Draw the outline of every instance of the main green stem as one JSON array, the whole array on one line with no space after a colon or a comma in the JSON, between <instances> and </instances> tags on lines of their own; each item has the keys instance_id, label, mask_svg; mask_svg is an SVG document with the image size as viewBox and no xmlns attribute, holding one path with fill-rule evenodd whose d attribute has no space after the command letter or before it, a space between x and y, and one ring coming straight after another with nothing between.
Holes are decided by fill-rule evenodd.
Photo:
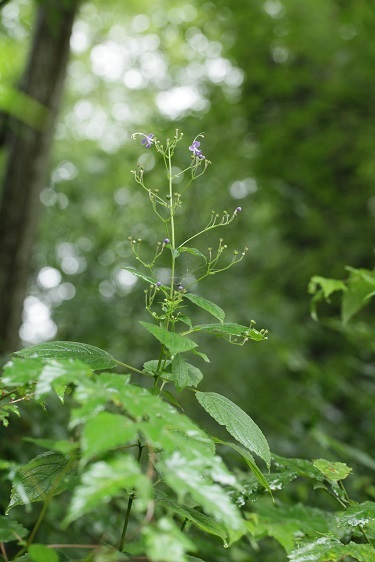
<instances>
[{"instance_id":1,"label":"main green stem","mask_svg":"<svg viewBox=\"0 0 375 562\"><path fill-rule=\"evenodd\" d=\"M170 215L171 244L171 258L172 256L171 273L170 298L172 301L173 296L175 277L175 259L176 259L174 254L175 250L175 236L174 213L173 186L172 177L172 165L170 148L168 148L168 165L169 187Z\"/></svg>"}]
</instances>

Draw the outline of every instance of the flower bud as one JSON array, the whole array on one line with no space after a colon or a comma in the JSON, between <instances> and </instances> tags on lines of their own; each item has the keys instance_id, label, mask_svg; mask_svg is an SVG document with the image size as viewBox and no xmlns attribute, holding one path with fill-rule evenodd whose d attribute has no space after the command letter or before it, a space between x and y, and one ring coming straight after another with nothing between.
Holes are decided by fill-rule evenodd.
<instances>
[{"instance_id":1,"label":"flower bud","mask_svg":"<svg viewBox=\"0 0 375 562\"><path fill-rule=\"evenodd\" d=\"M165 245L170 243L170 240L167 238L165 238L163 242L164 245L165 243Z\"/></svg>"}]
</instances>

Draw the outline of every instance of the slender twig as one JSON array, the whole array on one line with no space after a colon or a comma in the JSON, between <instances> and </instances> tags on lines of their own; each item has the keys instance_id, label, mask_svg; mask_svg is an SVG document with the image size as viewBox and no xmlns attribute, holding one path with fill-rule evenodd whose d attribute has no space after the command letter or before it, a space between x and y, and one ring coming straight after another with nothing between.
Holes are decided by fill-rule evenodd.
<instances>
[{"instance_id":1,"label":"slender twig","mask_svg":"<svg viewBox=\"0 0 375 562\"><path fill-rule=\"evenodd\" d=\"M135 497L135 493L133 491L129 496L128 500L127 511L126 511L124 523L120 540L119 545L119 551L122 552L124 548L126 535L132 507L133 502ZM138 453L137 462L140 463L143 447L139 441L138 446Z\"/></svg>"},{"instance_id":2,"label":"slender twig","mask_svg":"<svg viewBox=\"0 0 375 562\"><path fill-rule=\"evenodd\" d=\"M0 542L0 549L5 561L6 562L10 561L9 560L7 556L7 555L4 544L3 542Z\"/></svg>"}]
</instances>

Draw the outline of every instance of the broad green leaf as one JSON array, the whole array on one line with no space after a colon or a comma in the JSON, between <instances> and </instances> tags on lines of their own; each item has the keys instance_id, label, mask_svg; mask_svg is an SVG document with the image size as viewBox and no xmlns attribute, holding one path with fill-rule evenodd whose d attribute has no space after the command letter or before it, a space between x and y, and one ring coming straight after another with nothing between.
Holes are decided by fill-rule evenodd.
<instances>
[{"instance_id":1,"label":"broad green leaf","mask_svg":"<svg viewBox=\"0 0 375 562\"><path fill-rule=\"evenodd\" d=\"M151 497L151 486L150 481L141 471L139 465L134 458L128 455L122 455L106 461L99 461L89 466L82 476L80 484L75 488L67 516L63 524L67 525L87 513L99 508L103 503L107 503L110 499L124 491L131 493L135 488L138 498L147 502Z\"/></svg>"},{"instance_id":2,"label":"broad green leaf","mask_svg":"<svg viewBox=\"0 0 375 562\"><path fill-rule=\"evenodd\" d=\"M81 438L82 452L82 459L84 462L93 457L99 455L117 447L128 443L129 441L136 440L138 434L137 425L130 419L122 415L105 412L101 412L96 416L88 420L83 429Z\"/></svg>"},{"instance_id":3,"label":"broad green leaf","mask_svg":"<svg viewBox=\"0 0 375 562\"><path fill-rule=\"evenodd\" d=\"M157 502L162 505L177 513L182 517L187 519L193 523L199 528L205 532L220 537L223 541L226 546L228 537L226 528L221 524L208 517L204 514L197 510L183 505L175 501L170 499L167 495L157 491L156 496Z\"/></svg>"},{"instance_id":4,"label":"broad green leaf","mask_svg":"<svg viewBox=\"0 0 375 562\"><path fill-rule=\"evenodd\" d=\"M187 556L187 561L190 562L206 562L202 560L202 559L194 557L195 556Z\"/></svg>"},{"instance_id":5,"label":"broad green leaf","mask_svg":"<svg viewBox=\"0 0 375 562\"><path fill-rule=\"evenodd\" d=\"M208 312L212 315L219 320L223 322L225 317L225 313L219 306L212 302L204 298L191 293L185 293L184 297L201 308Z\"/></svg>"},{"instance_id":6,"label":"broad green leaf","mask_svg":"<svg viewBox=\"0 0 375 562\"><path fill-rule=\"evenodd\" d=\"M345 526L350 528L357 527L363 527L370 522L375 522L375 502L367 501L360 504L352 504L344 511L340 513L337 517L337 522L339 527Z\"/></svg>"},{"instance_id":7,"label":"broad green leaf","mask_svg":"<svg viewBox=\"0 0 375 562\"><path fill-rule=\"evenodd\" d=\"M208 392L196 392L196 398L202 406L220 425L224 425L230 434L242 444L262 458L265 462L268 468L270 467L271 457L268 443L261 430L250 417L240 408L230 400L216 393Z\"/></svg>"},{"instance_id":8,"label":"broad green leaf","mask_svg":"<svg viewBox=\"0 0 375 562\"><path fill-rule=\"evenodd\" d=\"M34 391L34 386L39 377L41 372L43 369L45 362L41 360L15 358L7 363L4 368L2 379L3 384L9 387L32 386Z\"/></svg>"},{"instance_id":9,"label":"broad green leaf","mask_svg":"<svg viewBox=\"0 0 375 562\"><path fill-rule=\"evenodd\" d=\"M87 365L78 360L64 359L57 360L53 359L46 360L38 378L36 385L35 394L36 398L39 398L47 394L53 390L64 388L70 384L77 384L83 379L90 377L93 374Z\"/></svg>"},{"instance_id":10,"label":"broad green leaf","mask_svg":"<svg viewBox=\"0 0 375 562\"><path fill-rule=\"evenodd\" d=\"M260 484L272 495L272 491L269 484L267 480L256 464L255 460L248 450L242 447L232 443L223 441L219 439L215 439L215 442L224 445L233 449L239 453L244 459L247 464L257 479Z\"/></svg>"},{"instance_id":11,"label":"broad green leaf","mask_svg":"<svg viewBox=\"0 0 375 562\"><path fill-rule=\"evenodd\" d=\"M76 474L77 462L74 457L68 458L58 452L50 451L36 457L19 470L14 480L11 493L11 498L6 513L12 508L18 505L28 504L32 502L45 501L56 495L60 494L70 486L69 478Z\"/></svg>"},{"instance_id":12,"label":"broad green leaf","mask_svg":"<svg viewBox=\"0 0 375 562\"><path fill-rule=\"evenodd\" d=\"M117 362L109 353L94 346L77 342L70 342L56 341L54 342L49 342L32 346L16 352L12 355L27 358L56 359L78 359L92 368L92 370L100 370L117 367Z\"/></svg>"},{"instance_id":13,"label":"broad green leaf","mask_svg":"<svg viewBox=\"0 0 375 562\"><path fill-rule=\"evenodd\" d=\"M344 544L335 538L327 537L321 537L314 541L304 541L295 549L289 554L288 559L291 562L333 562L342 561L347 555L361 562L375 562L375 552L374 547L368 544L359 544L352 542L348 544Z\"/></svg>"},{"instance_id":14,"label":"broad green leaf","mask_svg":"<svg viewBox=\"0 0 375 562\"><path fill-rule=\"evenodd\" d=\"M171 355L176 355L176 354L189 351L198 346L197 344L191 340L181 335L171 332L164 328L155 325L150 323L141 321L140 324L144 327L162 343L165 347L169 349Z\"/></svg>"},{"instance_id":15,"label":"broad green leaf","mask_svg":"<svg viewBox=\"0 0 375 562\"><path fill-rule=\"evenodd\" d=\"M215 324L206 324L195 326L190 332L202 332L211 333L216 335L225 337L226 339L239 338L246 340L250 339L255 341L259 341L267 339L265 331L259 331L253 328L248 327L233 323L219 323Z\"/></svg>"},{"instance_id":16,"label":"broad green leaf","mask_svg":"<svg viewBox=\"0 0 375 562\"><path fill-rule=\"evenodd\" d=\"M155 526L147 525L143 526L142 534L145 540L147 557L154 562L188 562L186 555L187 551L195 551L197 546L181 531L171 519L161 518Z\"/></svg>"},{"instance_id":17,"label":"broad green leaf","mask_svg":"<svg viewBox=\"0 0 375 562\"><path fill-rule=\"evenodd\" d=\"M45 545L41 544L32 544L28 549L29 554L33 562L58 562L59 558L56 552L50 548Z\"/></svg>"},{"instance_id":18,"label":"broad green leaf","mask_svg":"<svg viewBox=\"0 0 375 562\"><path fill-rule=\"evenodd\" d=\"M72 410L71 416L70 427L75 427L77 424L86 422L86 420L96 416L99 412L103 410L109 402L119 405L120 401L120 397L123 390L128 384L130 379L130 375L123 375L111 373L102 373L93 379L87 379L81 382L74 391L74 399L82 405Z\"/></svg>"},{"instance_id":19,"label":"broad green leaf","mask_svg":"<svg viewBox=\"0 0 375 562\"><path fill-rule=\"evenodd\" d=\"M223 482L227 478L226 484L232 485L235 481L234 476L223 472L219 468L221 464L219 457L215 457L213 461L207 460L202 456L191 459L184 457L179 451L175 451L171 456L163 458L158 464L166 482L174 491L180 500L187 494L209 515L213 517L216 521L224 525L232 542L245 532L244 522L238 509L231 501L230 496L217 484L211 480Z\"/></svg>"},{"instance_id":20,"label":"broad green leaf","mask_svg":"<svg viewBox=\"0 0 375 562\"><path fill-rule=\"evenodd\" d=\"M178 391L182 391L185 387L190 386L196 387L203 378L201 371L197 368L193 366L188 363L179 354L174 357L171 365L172 369L171 370L170 380L174 383Z\"/></svg>"},{"instance_id":21,"label":"broad green leaf","mask_svg":"<svg viewBox=\"0 0 375 562\"><path fill-rule=\"evenodd\" d=\"M4 542L19 541L20 536L22 538L26 536L29 531L24 527L20 524L13 520L9 519L9 517L3 516L0 515L0 542Z\"/></svg>"},{"instance_id":22,"label":"broad green leaf","mask_svg":"<svg viewBox=\"0 0 375 562\"><path fill-rule=\"evenodd\" d=\"M129 272L138 278L143 280L152 285L156 284L157 280L143 273L132 267L127 267L127 266L122 268Z\"/></svg>"},{"instance_id":23,"label":"broad green leaf","mask_svg":"<svg viewBox=\"0 0 375 562\"><path fill-rule=\"evenodd\" d=\"M328 480L337 481L345 479L350 473L352 469L345 464L346 463L328 461L324 459L317 459L313 461L313 465L321 471L322 473Z\"/></svg>"}]
</instances>

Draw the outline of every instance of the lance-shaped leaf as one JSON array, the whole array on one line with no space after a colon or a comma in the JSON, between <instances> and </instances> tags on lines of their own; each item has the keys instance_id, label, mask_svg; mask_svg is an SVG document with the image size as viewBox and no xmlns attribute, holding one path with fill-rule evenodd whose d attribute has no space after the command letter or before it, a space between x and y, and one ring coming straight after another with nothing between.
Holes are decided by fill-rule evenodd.
<instances>
[{"instance_id":1,"label":"lance-shaped leaf","mask_svg":"<svg viewBox=\"0 0 375 562\"><path fill-rule=\"evenodd\" d=\"M175 492L182 499L187 493L204 511L218 522L224 525L232 542L244 534L245 530L245 524L238 509L234 504L225 490L218 484L212 483L212 479L217 482L231 485L235 484L235 478L225 468L219 457L207 460L202 456L197 456L189 459L182 455L179 451L175 451L172 455L159 461L158 465L166 482Z\"/></svg>"},{"instance_id":2,"label":"lance-shaped leaf","mask_svg":"<svg viewBox=\"0 0 375 562\"><path fill-rule=\"evenodd\" d=\"M101 370L115 367L118 363L109 353L94 346L78 342L70 342L56 341L54 342L49 342L32 346L16 352L12 355L27 358L56 359L78 359L92 368L92 370Z\"/></svg>"},{"instance_id":3,"label":"lance-shaped leaf","mask_svg":"<svg viewBox=\"0 0 375 562\"><path fill-rule=\"evenodd\" d=\"M69 488L71 478L76 472L77 462L74 457L68 458L61 454L55 451L49 451L36 457L19 470L13 483L10 502L7 509L6 513L15 506L40 501L45 501L56 495L57 495Z\"/></svg>"},{"instance_id":4,"label":"lance-shaped leaf","mask_svg":"<svg viewBox=\"0 0 375 562\"><path fill-rule=\"evenodd\" d=\"M185 293L184 297L196 305L208 312L213 316L222 322L223 322L225 317L225 313L219 306L212 302L202 297L196 295L192 293Z\"/></svg>"},{"instance_id":5,"label":"lance-shaped leaf","mask_svg":"<svg viewBox=\"0 0 375 562\"><path fill-rule=\"evenodd\" d=\"M141 321L140 324L144 327L170 351L171 355L175 355L179 353L186 352L191 350L198 346L195 342L181 335L171 332L164 328L155 325L150 323Z\"/></svg>"},{"instance_id":6,"label":"lance-shaped leaf","mask_svg":"<svg viewBox=\"0 0 375 562\"><path fill-rule=\"evenodd\" d=\"M145 274L132 267L128 266L122 268L138 278L143 280L152 285L156 284L157 280L156 279Z\"/></svg>"},{"instance_id":7,"label":"lance-shaped leaf","mask_svg":"<svg viewBox=\"0 0 375 562\"><path fill-rule=\"evenodd\" d=\"M256 464L254 459L250 452L246 449L238 445L215 438L214 440L215 442L226 446L231 448L240 454L243 458L257 479L260 484L272 495L272 491L270 486L267 480Z\"/></svg>"},{"instance_id":8,"label":"lance-shaped leaf","mask_svg":"<svg viewBox=\"0 0 375 562\"><path fill-rule=\"evenodd\" d=\"M197 510L183 505L171 499L165 494L161 492L156 492L156 499L159 504L164 506L172 511L189 520L199 528L205 532L220 537L226 546L228 535L225 526L219 523Z\"/></svg>"},{"instance_id":9,"label":"lance-shaped leaf","mask_svg":"<svg viewBox=\"0 0 375 562\"><path fill-rule=\"evenodd\" d=\"M268 338L266 336L267 331L259 331L251 327L248 327L234 323L216 323L212 324L205 324L196 326L189 332L203 332L210 333L227 338L233 338L250 339L256 341L260 341Z\"/></svg>"},{"instance_id":10,"label":"lance-shaped leaf","mask_svg":"<svg viewBox=\"0 0 375 562\"><path fill-rule=\"evenodd\" d=\"M8 518L10 517L0 516L0 542L5 542L18 541L20 537L22 538L28 534L28 530L20 524L13 520Z\"/></svg>"},{"instance_id":11,"label":"lance-shaped leaf","mask_svg":"<svg viewBox=\"0 0 375 562\"><path fill-rule=\"evenodd\" d=\"M207 263L207 259L205 255L201 252L195 248L184 246L178 248L179 252L186 252L197 257L199 257L203 259L205 263Z\"/></svg>"},{"instance_id":12,"label":"lance-shaped leaf","mask_svg":"<svg viewBox=\"0 0 375 562\"><path fill-rule=\"evenodd\" d=\"M265 462L268 468L270 467L271 457L268 442L260 429L250 417L241 408L225 397L219 394L210 392L197 392L196 397L199 402L206 411L221 425L225 426L229 433L243 445L261 457Z\"/></svg>"}]
</instances>

